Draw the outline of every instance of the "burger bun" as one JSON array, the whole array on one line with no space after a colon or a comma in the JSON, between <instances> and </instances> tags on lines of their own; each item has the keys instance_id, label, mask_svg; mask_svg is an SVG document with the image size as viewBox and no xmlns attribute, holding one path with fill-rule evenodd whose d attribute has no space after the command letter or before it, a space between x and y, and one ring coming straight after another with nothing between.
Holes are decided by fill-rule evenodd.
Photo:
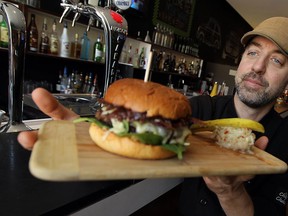
<instances>
[{"instance_id":1,"label":"burger bun","mask_svg":"<svg viewBox=\"0 0 288 216\"><path fill-rule=\"evenodd\" d=\"M118 136L112 132L110 132L106 129L100 127L93 123L92 123L89 129L89 133L91 138L99 147L108 152L122 156L130 158L139 159L163 159L170 158L176 156L176 154L170 151L166 150L160 146L156 146L152 145L144 144L128 137L122 137Z\"/></svg>"},{"instance_id":2,"label":"burger bun","mask_svg":"<svg viewBox=\"0 0 288 216\"><path fill-rule=\"evenodd\" d=\"M192 114L191 107L189 101L186 96L180 93L175 90L161 84L152 82L144 82L143 80L130 78L124 78L116 81L109 86L105 95L104 100L105 101L116 106L122 106L135 112L146 113L146 117L153 117L158 116L169 119L176 120L181 118L185 118Z\"/></svg>"}]
</instances>

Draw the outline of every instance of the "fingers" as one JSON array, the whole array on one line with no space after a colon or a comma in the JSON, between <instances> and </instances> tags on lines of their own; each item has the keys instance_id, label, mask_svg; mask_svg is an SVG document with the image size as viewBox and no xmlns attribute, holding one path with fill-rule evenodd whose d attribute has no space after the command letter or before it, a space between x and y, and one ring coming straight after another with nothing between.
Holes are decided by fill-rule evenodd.
<instances>
[{"instance_id":1,"label":"fingers","mask_svg":"<svg viewBox=\"0 0 288 216\"><path fill-rule=\"evenodd\" d=\"M32 150L33 147L37 139L37 131L24 131L20 133L19 132L17 139L20 144L26 149L28 150Z\"/></svg>"},{"instance_id":2,"label":"fingers","mask_svg":"<svg viewBox=\"0 0 288 216\"><path fill-rule=\"evenodd\" d=\"M51 93L46 90L42 88L36 88L32 93L32 97L35 103L39 108L42 112L51 117L55 120L72 120L78 117L78 115L72 111L68 109L58 102Z\"/></svg>"},{"instance_id":3,"label":"fingers","mask_svg":"<svg viewBox=\"0 0 288 216\"><path fill-rule=\"evenodd\" d=\"M72 120L78 117L78 115L65 107L56 100L53 95L46 90L42 88L36 88L32 93L32 97L35 103L42 112L56 120ZM26 149L31 150L37 140L37 131L24 131L20 133L19 134L17 138L19 143Z\"/></svg>"},{"instance_id":4,"label":"fingers","mask_svg":"<svg viewBox=\"0 0 288 216\"><path fill-rule=\"evenodd\" d=\"M252 179L253 177L254 179L254 175L241 175L239 176L205 176L203 177L204 181L208 184L228 185L234 184L239 182L241 183Z\"/></svg>"},{"instance_id":5,"label":"fingers","mask_svg":"<svg viewBox=\"0 0 288 216\"><path fill-rule=\"evenodd\" d=\"M268 137L264 136L261 137L255 141L255 146L261 149L261 150L265 150L267 146L269 141Z\"/></svg>"}]
</instances>

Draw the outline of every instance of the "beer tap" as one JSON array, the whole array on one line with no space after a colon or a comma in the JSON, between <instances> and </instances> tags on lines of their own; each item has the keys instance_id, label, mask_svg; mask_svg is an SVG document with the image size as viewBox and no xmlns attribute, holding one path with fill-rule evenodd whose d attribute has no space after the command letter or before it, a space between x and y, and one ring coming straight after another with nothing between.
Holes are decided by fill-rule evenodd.
<instances>
[{"instance_id":1,"label":"beer tap","mask_svg":"<svg viewBox=\"0 0 288 216\"><path fill-rule=\"evenodd\" d=\"M71 10L70 7L65 7L64 11L61 17L60 18L59 22L62 23L64 18L69 14Z\"/></svg>"},{"instance_id":2,"label":"beer tap","mask_svg":"<svg viewBox=\"0 0 288 216\"><path fill-rule=\"evenodd\" d=\"M106 58L105 67L105 82L103 92L105 94L107 89L110 84L116 80L116 73L118 66L118 61L125 41L128 33L128 25L126 19L116 12L112 10L108 7L100 7L91 5L86 2L82 3L77 0L61 0L63 2L59 4L65 9L61 17L60 21L61 23L70 11L84 15L90 18L87 29L89 29L92 24L95 20L99 20L102 24L104 29L104 34L106 49L106 53L105 60Z\"/></svg>"},{"instance_id":3,"label":"beer tap","mask_svg":"<svg viewBox=\"0 0 288 216\"><path fill-rule=\"evenodd\" d=\"M80 13L78 12L76 12L72 21L72 27L74 27L76 22L79 18L80 17Z\"/></svg>"},{"instance_id":4,"label":"beer tap","mask_svg":"<svg viewBox=\"0 0 288 216\"><path fill-rule=\"evenodd\" d=\"M90 16L87 27L86 31L88 32L90 30L91 26L93 26L95 22L95 18L92 16Z\"/></svg>"},{"instance_id":5,"label":"beer tap","mask_svg":"<svg viewBox=\"0 0 288 216\"><path fill-rule=\"evenodd\" d=\"M9 40L8 51L9 56L8 79L8 109L9 119L7 123L1 126L0 132L14 132L26 130L31 129L22 122L23 114L23 94L24 72L24 58L26 39L26 23L25 18L23 14L14 4L0 0L0 12L7 23Z\"/></svg>"}]
</instances>

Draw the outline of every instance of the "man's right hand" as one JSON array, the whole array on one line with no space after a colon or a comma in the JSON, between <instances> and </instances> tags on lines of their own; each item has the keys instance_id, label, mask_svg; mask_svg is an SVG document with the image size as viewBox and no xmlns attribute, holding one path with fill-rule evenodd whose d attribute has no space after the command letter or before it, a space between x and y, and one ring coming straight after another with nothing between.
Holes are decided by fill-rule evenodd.
<instances>
[{"instance_id":1,"label":"man's right hand","mask_svg":"<svg viewBox=\"0 0 288 216\"><path fill-rule=\"evenodd\" d=\"M80 116L77 115L77 114L70 110L65 107L57 101L51 93L46 90L42 88L36 88L32 93L32 99L33 99L35 103L41 111L55 120L72 120ZM24 131L19 133L18 138L18 142L25 148L30 150L33 148L34 144L37 140L37 136L38 132L36 131Z\"/></svg>"}]
</instances>

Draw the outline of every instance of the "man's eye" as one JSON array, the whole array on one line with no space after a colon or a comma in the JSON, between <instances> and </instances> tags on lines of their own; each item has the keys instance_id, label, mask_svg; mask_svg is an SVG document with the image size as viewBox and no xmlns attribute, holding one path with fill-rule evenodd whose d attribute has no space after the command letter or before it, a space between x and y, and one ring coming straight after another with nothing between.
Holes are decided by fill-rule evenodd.
<instances>
[{"instance_id":1,"label":"man's eye","mask_svg":"<svg viewBox=\"0 0 288 216\"><path fill-rule=\"evenodd\" d=\"M281 60L280 60L276 58L272 58L271 60L276 64L282 65L282 64Z\"/></svg>"},{"instance_id":2,"label":"man's eye","mask_svg":"<svg viewBox=\"0 0 288 216\"><path fill-rule=\"evenodd\" d=\"M258 54L254 51L249 51L248 50L247 55L252 56L256 56Z\"/></svg>"}]
</instances>

